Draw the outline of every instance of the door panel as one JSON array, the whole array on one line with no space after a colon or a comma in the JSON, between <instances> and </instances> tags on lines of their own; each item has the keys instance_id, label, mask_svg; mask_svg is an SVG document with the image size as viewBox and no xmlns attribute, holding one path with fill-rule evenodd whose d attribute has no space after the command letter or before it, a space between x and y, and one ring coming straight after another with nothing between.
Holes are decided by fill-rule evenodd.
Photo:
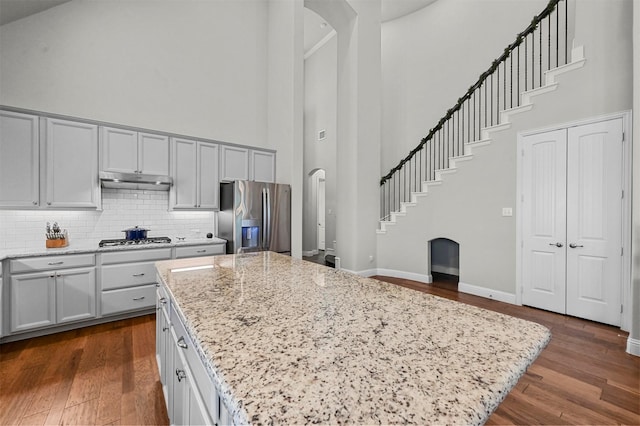
<instances>
[{"instance_id":1,"label":"door panel","mask_svg":"<svg viewBox=\"0 0 640 426\"><path fill-rule=\"evenodd\" d=\"M557 312L565 312L565 285L566 251L565 247L566 223L566 130L526 136L523 145L523 199L522 203L523 231L523 304Z\"/></svg>"},{"instance_id":2,"label":"door panel","mask_svg":"<svg viewBox=\"0 0 640 426\"><path fill-rule=\"evenodd\" d=\"M620 325L620 300L622 229L622 119L616 119L569 129L568 139L567 206L567 314L615 325Z\"/></svg>"}]
</instances>

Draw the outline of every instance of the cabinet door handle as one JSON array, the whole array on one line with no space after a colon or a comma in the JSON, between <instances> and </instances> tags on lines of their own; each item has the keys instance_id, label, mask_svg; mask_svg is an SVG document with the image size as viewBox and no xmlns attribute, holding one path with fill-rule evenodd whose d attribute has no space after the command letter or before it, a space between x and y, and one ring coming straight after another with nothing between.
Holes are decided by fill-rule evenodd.
<instances>
[{"instance_id":1,"label":"cabinet door handle","mask_svg":"<svg viewBox=\"0 0 640 426\"><path fill-rule=\"evenodd\" d=\"M137 301L145 299L145 296L139 296L141 297L137 297L132 299L133 301Z\"/></svg>"},{"instance_id":2,"label":"cabinet door handle","mask_svg":"<svg viewBox=\"0 0 640 426\"><path fill-rule=\"evenodd\" d=\"M167 331L169 328L170 327L163 326L162 329L163 332Z\"/></svg>"},{"instance_id":3,"label":"cabinet door handle","mask_svg":"<svg viewBox=\"0 0 640 426\"><path fill-rule=\"evenodd\" d=\"M560 242L556 242L558 243L549 243L550 246L555 246L559 248L563 247L563 244Z\"/></svg>"},{"instance_id":4,"label":"cabinet door handle","mask_svg":"<svg viewBox=\"0 0 640 426\"><path fill-rule=\"evenodd\" d=\"M179 382L183 380L181 379L186 379L186 374L184 370L176 369L176 375L178 379Z\"/></svg>"},{"instance_id":5,"label":"cabinet door handle","mask_svg":"<svg viewBox=\"0 0 640 426\"><path fill-rule=\"evenodd\" d=\"M166 302L167 304L166 298L162 297L159 299L159 303L162 305L166 305Z\"/></svg>"},{"instance_id":6,"label":"cabinet door handle","mask_svg":"<svg viewBox=\"0 0 640 426\"><path fill-rule=\"evenodd\" d=\"M177 344L177 346L184 349L187 349L188 347L187 343L185 341L184 336L182 336L178 339Z\"/></svg>"},{"instance_id":7,"label":"cabinet door handle","mask_svg":"<svg viewBox=\"0 0 640 426\"><path fill-rule=\"evenodd\" d=\"M37 201L33 201L33 205L37 205L39 203Z\"/></svg>"},{"instance_id":8,"label":"cabinet door handle","mask_svg":"<svg viewBox=\"0 0 640 426\"><path fill-rule=\"evenodd\" d=\"M145 273L137 273L132 275L134 277L140 277L145 275Z\"/></svg>"},{"instance_id":9,"label":"cabinet door handle","mask_svg":"<svg viewBox=\"0 0 640 426\"><path fill-rule=\"evenodd\" d=\"M206 249L201 249L203 250L197 250L197 253L206 253Z\"/></svg>"},{"instance_id":10,"label":"cabinet door handle","mask_svg":"<svg viewBox=\"0 0 640 426\"><path fill-rule=\"evenodd\" d=\"M48 265L61 265L65 262L63 261L59 261L55 262L48 262Z\"/></svg>"},{"instance_id":11,"label":"cabinet door handle","mask_svg":"<svg viewBox=\"0 0 640 426\"><path fill-rule=\"evenodd\" d=\"M47 205L51 205L52 204L49 200L49 202L47 202Z\"/></svg>"},{"instance_id":12,"label":"cabinet door handle","mask_svg":"<svg viewBox=\"0 0 640 426\"><path fill-rule=\"evenodd\" d=\"M573 243L569 244L570 248L581 248L585 246L582 245L578 245L576 244Z\"/></svg>"}]
</instances>

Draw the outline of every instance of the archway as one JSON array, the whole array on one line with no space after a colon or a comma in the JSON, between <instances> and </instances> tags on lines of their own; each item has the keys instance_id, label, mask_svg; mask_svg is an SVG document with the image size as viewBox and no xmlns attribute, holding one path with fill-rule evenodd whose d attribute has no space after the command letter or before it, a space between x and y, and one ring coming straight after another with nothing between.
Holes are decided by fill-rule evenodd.
<instances>
[{"instance_id":1,"label":"archway","mask_svg":"<svg viewBox=\"0 0 640 426\"><path fill-rule=\"evenodd\" d=\"M459 243L453 240L446 238L437 238L430 241L430 272L434 282L445 282L458 284L460 275L459 262Z\"/></svg>"}]
</instances>

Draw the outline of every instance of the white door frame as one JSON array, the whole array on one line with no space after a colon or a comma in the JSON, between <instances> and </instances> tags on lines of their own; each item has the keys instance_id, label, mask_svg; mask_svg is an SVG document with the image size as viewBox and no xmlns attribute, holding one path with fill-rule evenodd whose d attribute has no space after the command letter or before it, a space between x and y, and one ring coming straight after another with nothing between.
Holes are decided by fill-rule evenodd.
<instances>
[{"instance_id":1,"label":"white door frame","mask_svg":"<svg viewBox=\"0 0 640 426\"><path fill-rule=\"evenodd\" d=\"M525 137L530 135L585 125L618 118L622 118L624 140L623 145L623 191L624 195L622 209L622 247L623 253L622 257L621 286L620 292L622 305L621 324L620 329L627 331L631 328L631 231L631 208L632 194L631 190L632 174L632 157L631 153L632 139L632 115L630 110L560 124L548 127L520 132L517 135L517 187L516 198L517 202L516 215L516 305L522 305L523 278L522 273L523 239L521 205L523 193L523 185L522 172L523 168L522 151L522 145Z\"/></svg>"}]
</instances>

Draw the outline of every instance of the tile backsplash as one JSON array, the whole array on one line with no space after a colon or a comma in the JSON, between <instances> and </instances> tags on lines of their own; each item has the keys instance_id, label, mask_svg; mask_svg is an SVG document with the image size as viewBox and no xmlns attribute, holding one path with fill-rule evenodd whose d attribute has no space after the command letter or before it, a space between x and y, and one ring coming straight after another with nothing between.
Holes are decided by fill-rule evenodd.
<instances>
[{"instance_id":1,"label":"tile backsplash","mask_svg":"<svg viewBox=\"0 0 640 426\"><path fill-rule=\"evenodd\" d=\"M85 242L97 244L98 240L124 238L123 230L138 225L149 229L148 236L168 236L172 238L179 236L190 238L204 238L209 231L215 235L215 212L181 211L168 211L168 192L158 191L115 189L102 188L102 211L14 210L0 210L0 249L22 248L44 245L46 222L57 222L63 230L67 228L70 242Z\"/></svg>"}]
</instances>

